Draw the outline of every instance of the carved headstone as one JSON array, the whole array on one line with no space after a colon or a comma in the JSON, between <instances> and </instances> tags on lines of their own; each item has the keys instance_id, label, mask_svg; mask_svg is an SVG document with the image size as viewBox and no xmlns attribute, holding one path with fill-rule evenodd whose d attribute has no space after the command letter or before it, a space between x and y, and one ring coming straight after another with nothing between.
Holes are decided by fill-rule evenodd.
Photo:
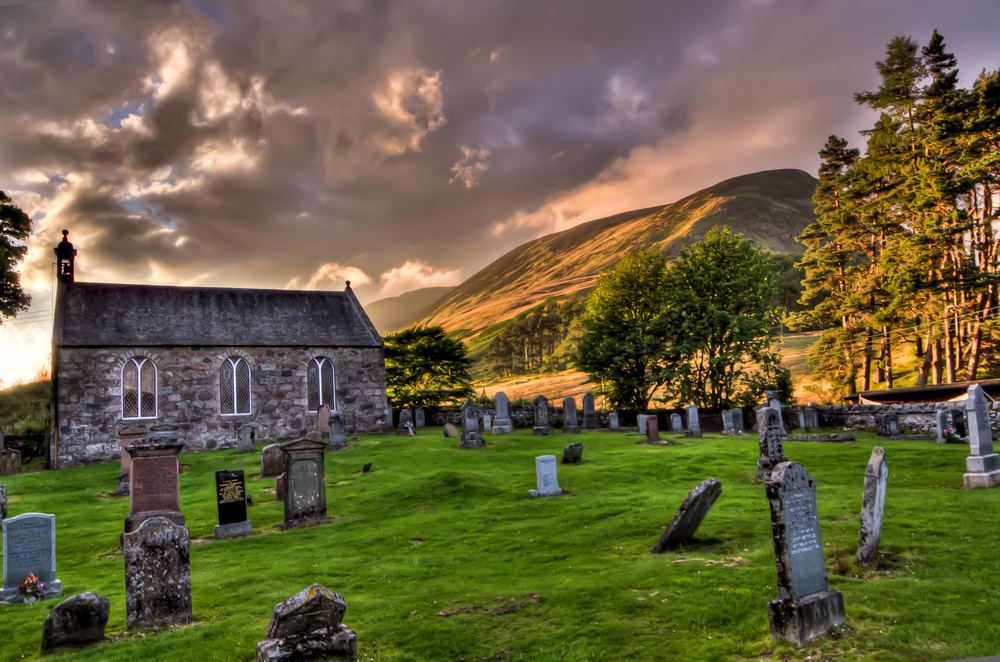
<instances>
[{"instance_id":1,"label":"carved headstone","mask_svg":"<svg viewBox=\"0 0 1000 662\"><path fill-rule=\"evenodd\" d=\"M609 428L614 431L620 430L619 416L617 412L611 412L609 415Z\"/></svg>"},{"instance_id":2,"label":"carved headstone","mask_svg":"<svg viewBox=\"0 0 1000 662\"><path fill-rule=\"evenodd\" d=\"M575 442L565 447L562 458L562 463L566 464L570 464L578 462L582 459L583 444L580 442Z\"/></svg>"},{"instance_id":3,"label":"carved headstone","mask_svg":"<svg viewBox=\"0 0 1000 662\"><path fill-rule=\"evenodd\" d=\"M422 408L418 408L415 412L415 427L418 428L426 427L426 419L425 410Z\"/></svg>"},{"instance_id":4,"label":"carved headstone","mask_svg":"<svg viewBox=\"0 0 1000 662\"><path fill-rule=\"evenodd\" d=\"M548 400L543 395L539 395L534 400L535 424L533 430L533 435L538 436L546 436L554 434L550 422Z\"/></svg>"},{"instance_id":5,"label":"carved headstone","mask_svg":"<svg viewBox=\"0 0 1000 662\"><path fill-rule=\"evenodd\" d=\"M55 524L55 514L26 513L2 521L3 553L3 585L0 591L0 602L23 602L24 598L18 592L17 587L32 573L43 583L42 599L62 595L62 584L56 575Z\"/></svg>"},{"instance_id":6,"label":"carved headstone","mask_svg":"<svg viewBox=\"0 0 1000 662\"><path fill-rule=\"evenodd\" d=\"M768 604L768 618L771 637L785 639L797 646L803 646L810 640L845 622L843 598L841 593L829 587L825 566L818 516L815 481L799 462L782 462L777 465L766 484L766 493L769 500L778 579L777 584L778 598Z\"/></svg>"},{"instance_id":7,"label":"carved headstone","mask_svg":"<svg viewBox=\"0 0 1000 662\"><path fill-rule=\"evenodd\" d=\"M646 415L646 443L658 443L662 441L659 433L658 418L655 414Z\"/></svg>"},{"instance_id":8,"label":"carved headstone","mask_svg":"<svg viewBox=\"0 0 1000 662\"><path fill-rule=\"evenodd\" d=\"M328 450L333 451L348 450L349 446L346 438L344 416L340 411L335 410L330 413L328 421L329 427L329 439Z\"/></svg>"},{"instance_id":9,"label":"carved headstone","mask_svg":"<svg viewBox=\"0 0 1000 662\"><path fill-rule=\"evenodd\" d=\"M680 414L675 413L671 415L671 429L673 433L678 434L683 434L684 430L683 424L683 420Z\"/></svg>"},{"instance_id":10,"label":"carved headstone","mask_svg":"<svg viewBox=\"0 0 1000 662\"><path fill-rule=\"evenodd\" d=\"M868 464L866 468L863 492L863 499L860 522L859 542L856 557L858 566L864 567L871 563L878 552L881 534L888 472L884 449L876 446L873 450Z\"/></svg>"},{"instance_id":11,"label":"carved headstone","mask_svg":"<svg viewBox=\"0 0 1000 662\"><path fill-rule=\"evenodd\" d=\"M674 548L692 537L711 508L722 492L722 487L720 481L710 477L691 490L651 551L657 553Z\"/></svg>"},{"instance_id":12,"label":"carved headstone","mask_svg":"<svg viewBox=\"0 0 1000 662\"><path fill-rule=\"evenodd\" d=\"M287 600L275 606L265 640L256 643L256 662L289 662L297 660L334 657L355 660L357 655L356 634L341 623L346 610L346 604L341 596L316 583Z\"/></svg>"},{"instance_id":13,"label":"carved headstone","mask_svg":"<svg viewBox=\"0 0 1000 662\"><path fill-rule=\"evenodd\" d=\"M134 443L126 449L130 455L132 464L130 482L129 514L125 521L125 533L135 531L142 522L152 517L164 517L182 527L186 522L179 508L179 471L178 456L184 445L169 437L163 442L154 441Z\"/></svg>"},{"instance_id":14,"label":"carved headstone","mask_svg":"<svg viewBox=\"0 0 1000 662\"><path fill-rule=\"evenodd\" d=\"M327 506L326 499L324 453L327 444L306 439L299 439L280 445L285 461L284 519L280 527L284 529L309 521L326 520Z\"/></svg>"},{"instance_id":15,"label":"carved headstone","mask_svg":"<svg viewBox=\"0 0 1000 662\"><path fill-rule=\"evenodd\" d=\"M267 445L262 449L261 456L260 478L272 477L276 477L284 472L284 456L281 451L280 444L275 443Z\"/></svg>"},{"instance_id":16,"label":"carved headstone","mask_svg":"<svg viewBox=\"0 0 1000 662\"><path fill-rule=\"evenodd\" d=\"M479 448L485 445L484 439L482 433L479 428L480 412L480 408L471 399L467 399L462 405L463 423L463 430L459 448Z\"/></svg>"},{"instance_id":17,"label":"carved headstone","mask_svg":"<svg viewBox=\"0 0 1000 662\"><path fill-rule=\"evenodd\" d=\"M227 539L250 535L252 531L252 525L247 519L247 507L244 476L243 470L233 471L220 470L215 472L217 505L219 524L215 526L215 538L220 539Z\"/></svg>"},{"instance_id":18,"label":"carved headstone","mask_svg":"<svg viewBox=\"0 0 1000 662\"><path fill-rule=\"evenodd\" d=\"M536 458L536 470L537 490L528 490L528 495L533 498L562 495L562 490L558 487L557 466L557 458L553 455L544 455Z\"/></svg>"},{"instance_id":19,"label":"carved headstone","mask_svg":"<svg viewBox=\"0 0 1000 662\"><path fill-rule=\"evenodd\" d=\"M588 391L584 396L582 402L584 421L584 427L587 429L595 429L600 426L595 407L595 400L593 394Z\"/></svg>"},{"instance_id":20,"label":"carved headstone","mask_svg":"<svg viewBox=\"0 0 1000 662\"><path fill-rule=\"evenodd\" d=\"M399 424L396 433L399 436L413 436L413 424L409 408L401 410L399 418Z\"/></svg>"},{"instance_id":21,"label":"carved headstone","mask_svg":"<svg viewBox=\"0 0 1000 662\"><path fill-rule=\"evenodd\" d=\"M497 392L494 397L494 404L496 417L491 430L493 434L503 434L512 433L514 429L512 421L510 417L509 401L505 393L501 392Z\"/></svg>"},{"instance_id":22,"label":"carved headstone","mask_svg":"<svg viewBox=\"0 0 1000 662\"><path fill-rule=\"evenodd\" d=\"M191 581L190 576L190 541L187 527L176 525L166 518L154 517L144 521L136 530L123 536L126 591L126 624L129 629L176 624L180 625L192 623Z\"/></svg>"},{"instance_id":23,"label":"carved headstone","mask_svg":"<svg viewBox=\"0 0 1000 662\"><path fill-rule=\"evenodd\" d=\"M255 445L256 431L253 425L244 425L239 428L237 446L237 453L240 454L252 453L256 450Z\"/></svg>"},{"instance_id":24,"label":"carved headstone","mask_svg":"<svg viewBox=\"0 0 1000 662\"><path fill-rule=\"evenodd\" d=\"M702 433L700 426L697 406L693 404L686 406L685 411L687 418L688 427L687 430L688 434L686 436L698 438L702 438Z\"/></svg>"},{"instance_id":25,"label":"carved headstone","mask_svg":"<svg viewBox=\"0 0 1000 662\"><path fill-rule=\"evenodd\" d=\"M968 388L965 405L970 447L970 455L966 460L967 472L963 477L965 489L982 488L990 488L1000 484L1000 456L994 452L991 426L986 396L981 386L974 384Z\"/></svg>"},{"instance_id":26,"label":"carved headstone","mask_svg":"<svg viewBox=\"0 0 1000 662\"><path fill-rule=\"evenodd\" d=\"M787 429L784 423L783 417L782 406L780 398L781 393L777 390L769 390L765 392L765 406L775 409L778 413L781 434L784 435L787 433Z\"/></svg>"},{"instance_id":27,"label":"carved headstone","mask_svg":"<svg viewBox=\"0 0 1000 662\"><path fill-rule=\"evenodd\" d=\"M758 422L757 424L760 456L757 462L757 471L755 477L756 483L769 480L773 469L780 463L788 461L783 452L783 445L780 415L776 409L766 406L757 412Z\"/></svg>"},{"instance_id":28,"label":"carved headstone","mask_svg":"<svg viewBox=\"0 0 1000 662\"><path fill-rule=\"evenodd\" d=\"M106 597L90 592L86 592L69 598L61 602L50 611L44 623L40 650L44 652L55 648L68 647L79 647L105 640L105 630L110 614L110 601Z\"/></svg>"},{"instance_id":29,"label":"carved headstone","mask_svg":"<svg viewBox=\"0 0 1000 662\"><path fill-rule=\"evenodd\" d=\"M580 434L580 429L577 414L577 409L574 397L566 397L563 401L563 418L564 422L563 431L564 434Z\"/></svg>"}]
</instances>

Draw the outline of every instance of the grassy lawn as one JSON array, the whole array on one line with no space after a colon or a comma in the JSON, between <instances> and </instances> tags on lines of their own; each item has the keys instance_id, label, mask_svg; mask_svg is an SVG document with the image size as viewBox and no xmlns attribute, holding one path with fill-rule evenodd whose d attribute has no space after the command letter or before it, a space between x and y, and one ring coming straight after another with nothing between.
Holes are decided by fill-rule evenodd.
<instances>
[{"instance_id":1,"label":"grassy lawn","mask_svg":"<svg viewBox=\"0 0 1000 662\"><path fill-rule=\"evenodd\" d=\"M1000 651L999 532L996 522L1000 490L961 490L967 446L899 441L885 444L889 469L881 568L860 573L854 566L864 470L875 438L864 432L854 444L786 443L786 455L804 464L817 480L820 518L831 586L843 592L848 623L802 650L769 639L765 604L776 597L776 575L764 487L751 485L757 454L757 439L710 436L668 448L635 445L636 435L603 433L537 438L526 432L488 437L486 449L462 450L431 427L415 438L365 436L348 451L326 455L329 522L280 533L282 506L273 499L274 479L259 479L259 457L227 451L182 455L181 502L192 536L193 625L158 633L125 631L123 560L116 548L128 500L109 496L119 469L113 464L7 477L11 516L32 511L56 513L58 570L66 596L92 590L110 598L109 642L81 651L61 651L48 660L252 660L275 605L315 581L343 595L348 606L344 622L358 633L359 659L388 661L530 660L534 662L644 660L945 660L991 655ZM698 541L678 551L654 556L648 552L688 491L710 475L722 481L724 491L698 532ZM253 537L215 542L214 474L217 469L244 469L255 505L249 509ZM34 604L0 606L0 660L37 658L44 618L57 599ZM564 496L530 500L524 492L534 487L534 456L560 452L570 440L584 442L584 462L558 468ZM367 461L375 463L372 473L360 472Z\"/></svg>"}]
</instances>

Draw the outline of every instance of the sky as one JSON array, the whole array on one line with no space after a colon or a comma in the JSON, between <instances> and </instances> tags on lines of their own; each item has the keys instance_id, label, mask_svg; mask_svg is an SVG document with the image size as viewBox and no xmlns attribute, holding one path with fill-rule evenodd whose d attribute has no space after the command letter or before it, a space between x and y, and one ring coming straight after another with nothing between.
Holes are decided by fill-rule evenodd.
<instances>
[{"instance_id":1,"label":"sky","mask_svg":"<svg viewBox=\"0 0 1000 662\"><path fill-rule=\"evenodd\" d=\"M0 324L0 381L32 380L47 364L51 338L54 248L65 228L78 251L76 278L82 281L290 289L342 289L347 279L363 303L422 287L456 285L506 252L530 239L613 213L668 203L732 176L776 168L818 169L818 151L831 133L864 147L859 131L873 124L872 112L855 104L853 94L878 88L876 65L894 35L911 36L923 46L937 28L958 60L961 85L970 87L979 71L1000 69L998 0L615 0L362 0L59 0L28 3L0 0L0 188L34 219L21 281L33 298L32 310Z\"/></svg>"}]
</instances>

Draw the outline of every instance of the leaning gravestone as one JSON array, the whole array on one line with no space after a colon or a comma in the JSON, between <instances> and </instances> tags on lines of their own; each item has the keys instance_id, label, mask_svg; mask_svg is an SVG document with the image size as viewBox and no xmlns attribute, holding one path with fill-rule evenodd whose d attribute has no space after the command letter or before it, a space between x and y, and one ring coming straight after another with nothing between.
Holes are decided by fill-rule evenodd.
<instances>
[{"instance_id":1,"label":"leaning gravestone","mask_svg":"<svg viewBox=\"0 0 1000 662\"><path fill-rule=\"evenodd\" d=\"M165 517L179 526L184 526L185 519L179 508L179 473L178 456L184 445L173 439L163 441L136 442L126 448L131 458L130 495L129 501L130 511L125 521L125 533L135 531L142 522L152 517Z\"/></svg>"},{"instance_id":2,"label":"leaning gravestone","mask_svg":"<svg viewBox=\"0 0 1000 662\"><path fill-rule=\"evenodd\" d=\"M528 490L528 495L533 498L562 495L562 490L558 487L557 468L557 461L555 455L544 455L536 458L536 470L537 490Z\"/></svg>"},{"instance_id":3,"label":"leaning gravestone","mask_svg":"<svg viewBox=\"0 0 1000 662\"><path fill-rule=\"evenodd\" d=\"M509 402L507 396L502 392L497 392L494 397L494 402L496 418L490 431L494 434L501 434L512 433L514 429L512 421L510 417Z\"/></svg>"},{"instance_id":4,"label":"leaning gravestone","mask_svg":"<svg viewBox=\"0 0 1000 662\"><path fill-rule=\"evenodd\" d=\"M261 456L261 462L260 477L262 478L279 476L284 470L284 456L280 448L280 444L275 443L267 445L262 449Z\"/></svg>"},{"instance_id":5,"label":"leaning gravestone","mask_svg":"<svg viewBox=\"0 0 1000 662\"><path fill-rule=\"evenodd\" d=\"M0 483L0 522L7 518L7 494L6 485Z\"/></svg>"},{"instance_id":6,"label":"leaning gravestone","mask_svg":"<svg viewBox=\"0 0 1000 662\"><path fill-rule=\"evenodd\" d=\"M110 614L110 601L106 597L90 592L86 592L69 598L61 602L49 612L44 623L41 644L42 652L61 647L79 647L105 640L105 630Z\"/></svg>"},{"instance_id":7,"label":"leaning gravestone","mask_svg":"<svg viewBox=\"0 0 1000 662\"><path fill-rule=\"evenodd\" d=\"M0 592L0 603L23 602L25 597L18 593L18 585L32 574L42 583L42 599L62 595L62 584L56 575L55 530L55 514L26 513L9 519L4 519L2 523L3 545L3 586Z\"/></svg>"},{"instance_id":8,"label":"leaning gravestone","mask_svg":"<svg viewBox=\"0 0 1000 662\"><path fill-rule=\"evenodd\" d=\"M566 397L563 401L563 417L564 421L563 434L580 434L580 429L577 414L575 399L572 397Z\"/></svg>"},{"instance_id":9,"label":"leaning gravestone","mask_svg":"<svg viewBox=\"0 0 1000 662\"><path fill-rule=\"evenodd\" d=\"M770 634L773 639L785 639L797 646L803 646L810 640L845 622L843 597L840 592L829 587L825 566L817 509L815 481L799 462L782 462L777 465L766 483L766 492L770 505L773 538L778 578L777 585L778 598L767 605Z\"/></svg>"},{"instance_id":10,"label":"leaning gravestone","mask_svg":"<svg viewBox=\"0 0 1000 662\"><path fill-rule=\"evenodd\" d=\"M695 488L691 490L651 551L656 554L675 547L692 537L711 508L722 492L721 482L714 478L708 478Z\"/></svg>"},{"instance_id":11,"label":"leaning gravestone","mask_svg":"<svg viewBox=\"0 0 1000 662\"><path fill-rule=\"evenodd\" d=\"M426 427L426 419L425 412L423 408L418 408L415 412L415 427L418 428Z\"/></svg>"},{"instance_id":12,"label":"leaning gravestone","mask_svg":"<svg viewBox=\"0 0 1000 662\"><path fill-rule=\"evenodd\" d=\"M463 430L459 448L479 448L484 446L485 442L482 433L479 428L480 409L471 399L467 399L463 404L461 409L463 416Z\"/></svg>"},{"instance_id":13,"label":"leaning gravestone","mask_svg":"<svg viewBox=\"0 0 1000 662\"><path fill-rule=\"evenodd\" d=\"M687 416L688 428L686 434L686 436L697 438L702 438L702 433L700 426L697 406L693 404L686 406L685 411Z\"/></svg>"},{"instance_id":14,"label":"leaning gravestone","mask_svg":"<svg viewBox=\"0 0 1000 662\"><path fill-rule=\"evenodd\" d=\"M399 418L399 424L396 431L396 435L401 436L414 436L414 429L409 408L401 410Z\"/></svg>"},{"instance_id":15,"label":"leaning gravestone","mask_svg":"<svg viewBox=\"0 0 1000 662\"><path fill-rule=\"evenodd\" d=\"M348 450L349 446L346 439L344 416L340 411L335 410L330 413L329 420L329 439L328 450L333 451Z\"/></svg>"},{"instance_id":16,"label":"leaning gravestone","mask_svg":"<svg viewBox=\"0 0 1000 662\"><path fill-rule=\"evenodd\" d=\"M456 438L460 436L460 434L456 426L450 423L446 423L443 427L443 436L446 438Z\"/></svg>"},{"instance_id":17,"label":"leaning gravestone","mask_svg":"<svg viewBox=\"0 0 1000 662\"><path fill-rule=\"evenodd\" d=\"M535 424L533 428L533 436L548 436L554 434L550 422L548 404L548 400L543 395L539 395L534 400L535 420Z\"/></svg>"},{"instance_id":18,"label":"leaning gravestone","mask_svg":"<svg viewBox=\"0 0 1000 662\"><path fill-rule=\"evenodd\" d=\"M783 452L780 415L774 408L766 407L758 411L758 435L760 456L757 461L757 471L755 477L755 482L761 482L769 480L773 469L780 463L788 461Z\"/></svg>"},{"instance_id":19,"label":"leaning gravestone","mask_svg":"<svg viewBox=\"0 0 1000 662\"><path fill-rule=\"evenodd\" d=\"M3 428L0 428L0 475L12 475L20 473L21 469L21 455L19 451L5 448L5 434Z\"/></svg>"},{"instance_id":20,"label":"leaning gravestone","mask_svg":"<svg viewBox=\"0 0 1000 662\"><path fill-rule=\"evenodd\" d=\"M671 429L673 433L678 434L683 434L684 430L683 425L683 420L680 414L675 413L671 415Z\"/></svg>"},{"instance_id":21,"label":"leaning gravestone","mask_svg":"<svg viewBox=\"0 0 1000 662\"><path fill-rule=\"evenodd\" d=\"M619 418L617 412L611 412L609 415L609 427L611 430L616 431L620 429Z\"/></svg>"},{"instance_id":22,"label":"leaning gravestone","mask_svg":"<svg viewBox=\"0 0 1000 662\"><path fill-rule=\"evenodd\" d=\"M868 464L866 468L863 492L863 499L860 522L859 542L856 556L857 566L864 567L872 562L878 552L880 541L887 481L887 466L884 450L876 446L873 450Z\"/></svg>"},{"instance_id":23,"label":"leaning gravestone","mask_svg":"<svg viewBox=\"0 0 1000 662\"><path fill-rule=\"evenodd\" d=\"M219 524L215 526L215 538L220 539L229 539L252 534L252 525L247 519L247 508L244 475L243 470L233 471L220 470L215 472L216 482L217 507Z\"/></svg>"},{"instance_id":24,"label":"leaning gravestone","mask_svg":"<svg viewBox=\"0 0 1000 662\"><path fill-rule=\"evenodd\" d=\"M326 519L327 505L326 500L324 454L327 444L306 439L299 439L280 445L285 461L284 519L280 526L284 529L309 521L321 521Z\"/></svg>"},{"instance_id":25,"label":"leaning gravestone","mask_svg":"<svg viewBox=\"0 0 1000 662\"><path fill-rule=\"evenodd\" d=\"M346 610L346 605L342 597L320 585L314 584L276 606L264 639L256 644L256 662L280 662L331 657L355 660L357 655L356 634L341 623Z\"/></svg>"},{"instance_id":26,"label":"leaning gravestone","mask_svg":"<svg viewBox=\"0 0 1000 662\"><path fill-rule=\"evenodd\" d=\"M182 625L192 623L191 581L190 576L190 541L187 527L176 525L166 518L154 517L144 521L136 530L123 536L126 591L126 624L129 629L178 624Z\"/></svg>"},{"instance_id":27,"label":"leaning gravestone","mask_svg":"<svg viewBox=\"0 0 1000 662\"><path fill-rule=\"evenodd\" d=\"M255 453L255 441L256 431L254 427L250 425L245 425L240 427L238 432L237 451L238 454Z\"/></svg>"},{"instance_id":28,"label":"leaning gravestone","mask_svg":"<svg viewBox=\"0 0 1000 662\"><path fill-rule=\"evenodd\" d=\"M583 444L580 442L575 442L565 447L562 458L562 464L570 464L578 462L582 459Z\"/></svg>"},{"instance_id":29,"label":"leaning gravestone","mask_svg":"<svg viewBox=\"0 0 1000 662\"><path fill-rule=\"evenodd\" d=\"M595 429L599 427L599 421L596 412L594 395L588 391L583 397L582 402L584 421L584 427L587 429Z\"/></svg>"},{"instance_id":30,"label":"leaning gravestone","mask_svg":"<svg viewBox=\"0 0 1000 662\"><path fill-rule=\"evenodd\" d=\"M963 477L965 489L982 488L990 488L1000 484L1000 457L994 451L989 412L985 394L981 386L974 384L968 388L965 407L968 426L970 449L970 456L966 458L967 472Z\"/></svg>"}]
</instances>

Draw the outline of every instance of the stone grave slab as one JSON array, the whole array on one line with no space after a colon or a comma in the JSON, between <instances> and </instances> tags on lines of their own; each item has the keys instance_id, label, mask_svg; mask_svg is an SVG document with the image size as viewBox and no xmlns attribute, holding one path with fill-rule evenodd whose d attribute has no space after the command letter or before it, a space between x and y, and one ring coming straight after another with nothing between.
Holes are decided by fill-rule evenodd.
<instances>
[{"instance_id":1,"label":"stone grave slab","mask_svg":"<svg viewBox=\"0 0 1000 662\"><path fill-rule=\"evenodd\" d=\"M582 403L584 422L584 427L587 429L595 429L600 427L595 407L595 399L593 393L588 391L583 397Z\"/></svg>"},{"instance_id":2,"label":"stone grave slab","mask_svg":"<svg viewBox=\"0 0 1000 662\"><path fill-rule=\"evenodd\" d=\"M217 505L219 524L215 526L215 538L220 539L229 539L252 534L252 526L247 517L247 507L244 474L242 470L233 471L221 470L215 472Z\"/></svg>"},{"instance_id":3,"label":"stone grave slab","mask_svg":"<svg viewBox=\"0 0 1000 662\"><path fill-rule=\"evenodd\" d=\"M328 450L334 451L349 450L349 445L346 439L344 416L340 411L335 410L330 413L328 421L329 429L329 439Z\"/></svg>"},{"instance_id":4,"label":"stone grave slab","mask_svg":"<svg viewBox=\"0 0 1000 662\"><path fill-rule=\"evenodd\" d=\"M281 444L285 458L285 475L284 520L281 524L281 528L286 529L304 522L325 520L327 510L325 480L325 467L323 458L326 444L305 439L301 439Z\"/></svg>"},{"instance_id":5,"label":"stone grave slab","mask_svg":"<svg viewBox=\"0 0 1000 662\"><path fill-rule=\"evenodd\" d=\"M858 566L865 567L873 561L878 552L881 535L888 472L884 449L876 446L873 450L865 472L858 548L856 554L856 559Z\"/></svg>"},{"instance_id":6,"label":"stone grave slab","mask_svg":"<svg viewBox=\"0 0 1000 662\"><path fill-rule=\"evenodd\" d=\"M967 473L963 476L964 487L968 489L981 488L990 488L1000 484L1000 456L994 452L992 433L986 396L981 386L974 384L968 388L965 404L965 411L968 428L970 448L970 456L966 458Z\"/></svg>"},{"instance_id":7,"label":"stone grave slab","mask_svg":"<svg viewBox=\"0 0 1000 662\"><path fill-rule=\"evenodd\" d=\"M3 585L0 591L0 603L23 602L25 598L19 594L17 588L29 575L34 574L43 584L41 597L45 599L62 595L62 584L56 574L55 515L38 513L27 513L2 521L3 553Z\"/></svg>"},{"instance_id":8,"label":"stone grave slab","mask_svg":"<svg viewBox=\"0 0 1000 662\"><path fill-rule=\"evenodd\" d=\"M533 428L533 436L548 436L553 434L547 398L541 394L534 399L535 424Z\"/></svg>"},{"instance_id":9,"label":"stone grave slab","mask_svg":"<svg viewBox=\"0 0 1000 662\"><path fill-rule=\"evenodd\" d=\"M578 462L582 460L583 444L580 442L576 442L566 446L563 451L562 462L564 464L570 464Z\"/></svg>"},{"instance_id":10,"label":"stone grave slab","mask_svg":"<svg viewBox=\"0 0 1000 662\"><path fill-rule=\"evenodd\" d=\"M501 392L497 392L494 397L494 407L496 416L491 429L492 434L505 434L512 433L514 429L512 421L510 417L509 401L505 393Z\"/></svg>"},{"instance_id":11,"label":"stone grave slab","mask_svg":"<svg viewBox=\"0 0 1000 662\"><path fill-rule=\"evenodd\" d=\"M90 592L86 592L71 597L61 602L49 612L44 622L41 644L42 651L65 647L79 647L103 641L105 637L105 630L110 614L110 601L106 597Z\"/></svg>"},{"instance_id":12,"label":"stone grave slab","mask_svg":"<svg viewBox=\"0 0 1000 662\"><path fill-rule=\"evenodd\" d=\"M342 620L346 610L346 604L342 596L318 584L314 584L275 607L264 640L257 643L256 662L290 662L297 660L334 657L355 660L357 655L356 634L342 624Z\"/></svg>"},{"instance_id":13,"label":"stone grave slab","mask_svg":"<svg viewBox=\"0 0 1000 662\"><path fill-rule=\"evenodd\" d=\"M572 397L567 397L563 399L563 418L564 422L563 431L564 434L579 434L581 430L579 424L575 399Z\"/></svg>"},{"instance_id":14,"label":"stone grave slab","mask_svg":"<svg viewBox=\"0 0 1000 662\"><path fill-rule=\"evenodd\" d=\"M130 511L125 521L125 533L134 532L142 522L151 517L165 517L179 526L185 525L184 517L179 508L179 471L178 456L184 444L169 440L163 443L153 441L133 444L126 449L130 455L132 464L131 468L129 501Z\"/></svg>"},{"instance_id":15,"label":"stone grave slab","mask_svg":"<svg viewBox=\"0 0 1000 662\"><path fill-rule=\"evenodd\" d=\"M133 532L124 534L123 546L125 566L126 598L126 624L129 629L171 625L184 625L192 622L192 612L190 566L190 543L188 529L162 517L153 517L146 520Z\"/></svg>"},{"instance_id":16,"label":"stone grave slab","mask_svg":"<svg viewBox=\"0 0 1000 662\"><path fill-rule=\"evenodd\" d=\"M562 490L558 487L557 466L557 460L554 454L536 457L536 471L537 489L527 491L530 497L535 498L562 495Z\"/></svg>"},{"instance_id":17,"label":"stone grave slab","mask_svg":"<svg viewBox=\"0 0 1000 662\"><path fill-rule=\"evenodd\" d=\"M485 446L485 442L480 427L480 420L481 410L471 399L467 399L462 405L463 425L463 430L459 448L480 448Z\"/></svg>"},{"instance_id":18,"label":"stone grave slab","mask_svg":"<svg viewBox=\"0 0 1000 662\"><path fill-rule=\"evenodd\" d=\"M280 448L280 444L275 443L266 445L262 450L261 456L260 478L276 477L284 472L284 456Z\"/></svg>"},{"instance_id":19,"label":"stone grave slab","mask_svg":"<svg viewBox=\"0 0 1000 662\"><path fill-rule=\"evenodd\" d=\"M757 461L757 471L755 475L755 482L761 482L769 480L772 471L778 464L788 461L783 452L782 428L780 416L777 410L771 407L764 407L757 412L758 422L757 426L760 456Z\"/></svg>"},{"instance_id":20,"label":"stone grave slab","mask_svg":"<svg viewBox=\"0 0 1000 662\"><path fill-rule=\"evenodd\" d=\"M659 553L676 547L685 541L691 539L715 502L721 494L722 490L721 483L716 479L710 477L691 490L652 549L652 553Z\"/></svg>"}]
</instances>

